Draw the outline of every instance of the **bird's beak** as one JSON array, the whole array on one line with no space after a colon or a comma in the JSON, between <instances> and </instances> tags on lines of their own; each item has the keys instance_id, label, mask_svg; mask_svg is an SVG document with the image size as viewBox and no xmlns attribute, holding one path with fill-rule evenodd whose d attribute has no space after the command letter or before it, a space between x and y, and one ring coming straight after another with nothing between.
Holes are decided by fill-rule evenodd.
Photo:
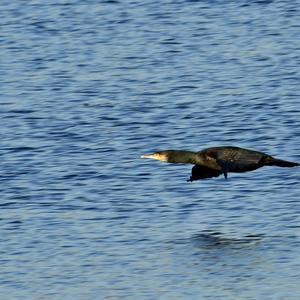
<instances>
[{"instance_id":1,"label":"bird's beak","mask_svg":"<svg viewBox=\"0 0 300 300\"><path fill-rule=\"evenodd\" d=\"M156 155L154 154L145 154L141 156L141 158L145 158L156 159Z\"/></svg>"}]
</instances>

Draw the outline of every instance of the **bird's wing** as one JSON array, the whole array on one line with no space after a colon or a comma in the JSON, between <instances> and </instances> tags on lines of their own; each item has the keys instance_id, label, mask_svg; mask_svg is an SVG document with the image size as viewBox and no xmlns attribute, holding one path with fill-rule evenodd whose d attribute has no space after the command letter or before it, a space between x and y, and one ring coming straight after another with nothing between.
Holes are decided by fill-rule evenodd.
<instances>
[{"instance_id":1,"label":"bird's wing","mask_svg":"<svg viewBox=\"0 0 300 300\"><path fill-rule=\"evenodd\" d=\"M229 147L224 149L218 148L213 148L206 152L206 156L211 159L214 159L221 168L226 178L227 176L227 172L242 172L251 171L256 169L262 166L261 164L262 158L266 156L265 154L260 152L244 149L232 147Z\"/></svg>"},{"instance_id":2,"label":"bird's wing","mask_svg":"<svg viewBox=\"0 0 300 300\"><path fill-rule=\"evenodd\" d=\"M217 177L222 174L222 171L218 170L211 169L211 168L200 165L194 165L194 167L192 169L192 174L190 177L189 181L199 180L208 178Z\"/></svg>"}]
</instances>

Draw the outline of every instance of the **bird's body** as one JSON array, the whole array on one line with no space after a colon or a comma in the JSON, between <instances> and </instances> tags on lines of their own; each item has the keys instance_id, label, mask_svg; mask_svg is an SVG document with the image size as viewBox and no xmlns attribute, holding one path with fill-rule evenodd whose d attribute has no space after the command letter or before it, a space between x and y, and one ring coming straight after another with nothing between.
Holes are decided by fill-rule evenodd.
<instances>
[{"instance_id":1,"label":"bird's body","mask_svg":"<svg viewBox=\"0 0 300 300\"><path fill-rule=\"evenodd\" d=\"M262 152L231 146L225 146L223 147L211 147L198 152L179 150L171 150L161 151L148 155L143 155L142 158L150 158L171 163L183 163L194 164L192 170L192 174L189 181L191 181L213 177L217 177L223 173L226 179L228 172L236 172L238 173L252 171L265 166L271 166L290 167L299 166L298 163L291 162L274 158L271 156Z\"/></svg>"}]
</instances>

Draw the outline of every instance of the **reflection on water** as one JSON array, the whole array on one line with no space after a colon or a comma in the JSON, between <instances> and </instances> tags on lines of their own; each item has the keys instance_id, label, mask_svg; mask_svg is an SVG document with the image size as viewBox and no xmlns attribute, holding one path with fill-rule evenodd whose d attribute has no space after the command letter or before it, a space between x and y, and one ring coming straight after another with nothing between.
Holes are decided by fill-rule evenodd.
<instances>
[{"instance_id":1,"label":"reflection on water","mask_svg":"<svg viewBox=\"0 0 300 300\"><path fill-rule=\"evenodd\" d=\"M226 234L222 234L221 232L212 231L208 230L205 230L198 233L194 234L190 237L175 240L168 243L181 244L192 244L195 248L204 249L216 249L229 248L231 247L236 249L239 247L243 248L241 247L257 244L263 241L265 234L260 234L246 235L240 238L234 237L230 237Z\"/></svg>"},{"instance_id":2,"label":"reflection on water","mask_svg":"<svg viewBox=\"0 0 300 300\"><path fill-rule=\"evenodd\" d=\"M232 247L236 248L255 244L261 242L263 239L264 235L248 235L244 237L240 238L231 238L226 236L219 232L215 232L206 231L199 233L192 236L191 240L194 245L198 248L213 248Z\"/></svg>"}]
</instances>

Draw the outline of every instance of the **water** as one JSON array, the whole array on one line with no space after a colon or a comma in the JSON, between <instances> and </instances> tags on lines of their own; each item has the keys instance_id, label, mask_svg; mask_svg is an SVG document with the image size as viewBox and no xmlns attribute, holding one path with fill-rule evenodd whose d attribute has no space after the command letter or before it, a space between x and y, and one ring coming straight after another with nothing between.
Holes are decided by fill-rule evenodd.
<instances>
[{"instance_id":1,"label":"water","mask_svg":"<svg viewBox=\"0 0 300 300\"><path fill-rule=\"evenodd\" d=\"M296 299L300 298L300 235L299 168L265 168L242 174L230 174L227 182L222 178L186 183L192 166L174 165L139 159L141 154L164 149L198 150L214 145L233 145L264 151L284 159L300 162L299 134L300 130L300 87L299 1L167 1L163 3L127 1L3 1L0 5L1 29L0 106L1 120L0 225L1 299Z\"/></svg>"}]
</instances>

